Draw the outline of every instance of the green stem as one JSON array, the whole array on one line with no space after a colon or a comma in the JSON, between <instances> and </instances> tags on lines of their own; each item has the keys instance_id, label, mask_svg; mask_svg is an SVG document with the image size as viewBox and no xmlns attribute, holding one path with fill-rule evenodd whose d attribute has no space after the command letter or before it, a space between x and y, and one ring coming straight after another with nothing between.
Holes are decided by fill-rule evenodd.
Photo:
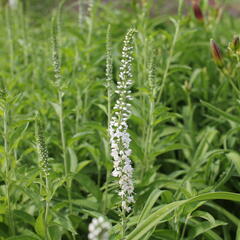
<instances>
[{"instance_id":1,"label":"green stem","mask_svg":"<svg viewBox=\"0 0 240 240\"><path fill-rule=\"evenodd\" d=\"M94 13L93 14L94 9L91 9L90 16L88 20L88 28L87 43L87 48L89 48L91 42L93 29ZM90 55L88 50L87 57L87 62L90 63ZM94 8L94 6L91 7Z\"/></svg>"},{"instance_id":2,"label":"green stem","mask_svg":"<svg viewBox=\"0 0 240 240\"><path fill-rule=\"evenodd\" d=\"M64 171L66 177L68 173L67 165L66 150L65 136L64 129L63 109L63 92L61 91L58 92L58 97L60 109L60 113L59 118L60 126L61 138L62 148L64 163Z\"/></svg>"},{"instance_id":3,"label":"green stem","mask_svg":"<svg viewBox=\"0 0 240 240\"><path fill-rule=\"evenodd\" d=\"M107 197L109 186L110 178L111 170L110 172L107 168L106 182L106 186L104 194L103 209L103 214L106 215L107 209L107 204L108 202Z\"/></svg>"},{"instance_id":4,"label":"green stem","mask_svg":"<svg viewBox=\"0 0 240 240\"><path fill-rule=\"evenodd\" d=\"M81 104L81 100L80 91L78 87L77 90L77 102L76 115L75 130L78 134L79 128L80 113L80 109L83 107L79 104Z\"/></svg>"},{"instance_id":5,"label":"green stem","mask_svg":"<svg viewBox=\"0 0 240 240\"><path fill-rule=\"evenodd\" d=\"M50 200L46 199L45 204L45 211L44 222L45 238L47 240L51 239L50 235L49 237L48 226L48 219L49 205L49 201ZM48 179L47 175L45 181L46 193L48 199L49 188Z\"/></svg>"},{"instance_id":6,"label":"green stem","mask_svg":"<svg viewBox=\"0 0 240 240\"><path fill-rule=\"evenodd\" d=\"M6 166L6 177L5 181L6 187L6 193L8 212L8 220L11 234L14 235L15 235L15 226L13 218L11 201L10 198L10 194L9 192L11 183L10 180L9 172L11 163L10 162L8 144L8 126L7 121L8 123L8 116L7 105L5 102L3 121L3 129L4 147L5 156Z\"/></svg>"},{"instance_id":7,"label":"green stem","mask_svg":"<svg viewBox=\"0 0 240 240\"><path fill-rule=\"evenodd\" d=\"M107 134L108 146L107 144L108 150L108 156L112 155L111 154L110 139L109 131L111 118L111 96L112 92L111 85L112 84L111 82L107 82L107 122L108 130ZM107 203L107 197L109 184L110 178L111 170L108 169L108 164L107 166L107 171L106 182L106 186L104 194L104 198L103 211L104 215L106 213ZM110 36L110 26L108 26L108 33ZM107 79L107 81L110 81L110 79ZM107 41L109 41L111 40L107 39ZM107 42L107 44L109 44L111 43ZM112 63L113 62L109 63L112 64ZM109 50L108 48L107 51ZM108 161L108 158L107 159Z\"/></svg>"},{"instance_id":8,"label":"green stem","mask_svg":"<svg viewBox=\"0 0 240 240\"><path fill-rule=\"evenodd\" d=\"M155 102L159 102L162 96L164 87L166 83L167 78L169 70L172 60L175 47L178 38L180 27L180 25L182 13L183 0L179 0L178 11L178 19L176 23L174 36L173 39L169 54L169 57L168 57L166 66L163 77L161 86L160 87L160 91L158 96L157 97L157 101Z\"/></svg>"},{"instance_id":9,"label":"green stem","mask_svg":"<svg viewBox=\"0 0 240 240\"><path fill-rule=\"evenodd\" d=\"M12 31L9 15L10 14L9 11L9 7L6 7L6 25L8 37L9 46L10 62L10 67L11 75L13 78L14 74L14 57L13 40Z\"/></svg>"},{"instance_id":10,"label":"green stem","mask_svg":"<svg viewBox=\"0 0 240 240\"><path fill-rule=\"evenodd\" d=\"M223 71L225 70L221 70L221 71L225 77L229 80L230 84L233 88L237 95L238 97L240 95L240 91L234 82L234 81L233 77L228 74Z\"/></svg>"},{"instance_id":11,"label":"green stem","mask_svg":"<svg viewBox=\"0 0 240 240\"><path fill-rule=\"evenodd\" d=\"M173 54L177 40L179 32L180 26L180 20L178 20L176 26L175 33L174 35L172 44L170 49L169 56L167 60L167 62L163 77L161 87L160 85L160 90L158 95L157 97L157 101L155 102L159 102L162 96L164 87L166 83L167 78L169 70L172 60Z\"/></svg>"},{"instance_id":12,"label":"green stem","mask_svg":"<svg viewBox=\"0 0 240 240\"><path fill-rule=\"evenodd\" d=\"M189 216L187 216L185 222L184 221L184 226L182 231L180 240L184 240L184 236L186 231L187 223L189 219Z\"/></svg>"},{"instance_id":13,"label":"green stem","mask_svg":"<svg viewBox=\"0 0 240 240\"><path fill-rule=\"evenodd\" d=\"M144 171L147 171L151 166L150 160L147 158L149 158L150 148L152 144L152 140L153 126L154 119L153 114L155 106L154 102L151 98L150 100L150 106L149 115L148 120L149 118L149 123L147 127L146 134L144 152L144 161L146 164L146 170L144 167Z\"/></svg>"},{"instance_id":14,"label":"green stem","mask_svg":"<svg viewBox=\"0 0 240 240\"><path fill-rule=\"evenodd\" d=\"M49 203L46 199L45 206L45 210L44 223L45 237L46 240L49 240L48 224L48 215L49 207Z\"/></svg>"},{"instance_id":15,"label":"green stem","mask_svg":"<svg viewBox=\"0 0 240 240\"><path fill-rule=\"evenodd\" d=\"M72 213L72 206L71 189L71 181L72 180L68 179L68 169L67 162L66 145L65 138L64 125L63 108L63 93L60 89L58 92L58 97L60 109L60 113L59 117L60 127L61 137L62 149L64 164L64 172L67 183L67 191L68 199L69 203L70 213Z\"/></svg>"},{"instance_id":16,"label":"green stem","mask_svg":"<svg viewBox=\"0 0 240 240\"><path fill-rule=\"evenodd\" d=\"M121 234L121 240L124 240L126 229L126 218L125 211L122 207L122 215L121 224L122 222L121 227L122 225Z\"/></svg>"}]
</instances>

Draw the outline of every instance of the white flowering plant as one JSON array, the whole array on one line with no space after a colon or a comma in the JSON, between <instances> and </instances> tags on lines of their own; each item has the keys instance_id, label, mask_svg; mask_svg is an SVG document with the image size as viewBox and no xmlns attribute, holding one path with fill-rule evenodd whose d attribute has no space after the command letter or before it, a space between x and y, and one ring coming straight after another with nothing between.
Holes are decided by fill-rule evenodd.
<instances>
[{"instance_id":1,"label":"white flowering plant","mask_svg":"<svg viewBox=\"0 0 240 240\"><path fill-rule=\"evenodd\" d=\"M128 129L127 119L129 118L131 112L130 108L132 104L128 103L132 100L131 92L130 88L132 84L132 72L133 36L135 32L135 29L130 29L127 34L124 40L124 45L123 47L121 64L119 77L119 81L117 83L117 88L116 92L118 96L116 103L113 108L114 110L112 118L110 122L109 132L110 138L111 151L111 155L114 161L113 163L114 169L112 173L114 177L118 178L119 189L118 194L122 198L121 206L124 211L129 212L131 209L130 204L134 202L133 193L134 195L133 171L132 164L130 158L131 153L130 144L131 140L130 135L127 131Z\"/></svg>"}]
</instances>

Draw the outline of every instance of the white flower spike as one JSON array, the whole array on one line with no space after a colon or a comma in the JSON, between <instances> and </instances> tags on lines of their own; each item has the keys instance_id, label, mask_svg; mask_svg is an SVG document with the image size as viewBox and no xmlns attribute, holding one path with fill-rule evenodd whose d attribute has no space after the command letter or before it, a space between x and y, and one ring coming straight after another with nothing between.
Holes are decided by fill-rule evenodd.
<instances>
[{"instance_id":1,"label":"white flower spike","mask_svg":"<svg viewBox=\"0 0 240 240\"><path fill-rule=\"evenodd\" d=\"M111 155L114 161L114 169L112 173L113 176L118 178L118 182L120 187L119 195L122 199L122 210L129 212L131 209L130 204L134 202L133 195L134 191L133 178L132 176L133 170L130 158L131 150L129 146L131 141L130 135L127 131L128 127L127 122L131 112L130 109L131 105L129 102L132 98L130 89L132 82L133 40L134 33L137 32L133 29L130 29L126 35L124 40L124 44L122 52L122 57L119 77L119 81L117 83L117 90L115 91L118 95L118 99L114 107L113 106L114 111L110 123L109 131L111 148Z\"/></svg>"}]
</instances>

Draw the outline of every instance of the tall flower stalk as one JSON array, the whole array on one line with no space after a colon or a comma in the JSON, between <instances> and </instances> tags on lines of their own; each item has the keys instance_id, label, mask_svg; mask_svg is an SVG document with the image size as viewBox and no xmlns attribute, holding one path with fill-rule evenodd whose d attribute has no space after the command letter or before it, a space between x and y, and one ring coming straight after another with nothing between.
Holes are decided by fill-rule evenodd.
<instances>
[{"instance_id":1,"label":"tall flower stalk","mask_svg":"<svg viewBox=\"0 0 240 240\"><path fill-rule=\"evenodd\" d=\"M166 61L166 65L163 76L156 102L159 103L160 99L161 100L164 88L167 82L167 79L170 67L173 59L175 47L176 45L180 30L181 23L182 17L182 12L183 0L179 0L178 9L178 17L177 21L173 20L173 22L175 26L175 31L171 45L169 52L168 57Z\"/></svg>"},{"instance_id":2,"label":"tall flower stalk","mask_svg":"<svg viewBox=\"0 0 240 240\"><path fill-rule=\"evenodd\" d=\"M57 90L58 100L57 109L56 111L58 115L59 119L60 130L61 136L61 141L62 149L64 164L64 172L67 183L67 191L69 204L70 212L72 212L71 190L71 186L72 184L71 179L68 178L68 172L69 174L67 159L67 152L65 136L64 125L63 105L64 89L64 84L62 80L61 69L59 53L58 31L58 27L56 23L56 19L54 18L53 17L52 30L52 58L54 71L55 75L54 74L55 79L54 84Z\"/></svg>"},{"instance_id":3,"label":"tall flower stalk","mask_svg":"<svg viewBox=\"0 0 240 240\"><path fill-rule=\"evenodd\" d=\"M132 178L133 171L132 164L130 158L131 153L130 144L131 140L130 135L127 131L128 127L127 121L129 117L131 112L130 110L131 104L129 103L132 99L130 87L132 86L132 82L133 40L134 33L137 32L133 29L130 29L127 33L125 37L124 42L122 53L122 57L119 77L119 81L117 83L117 88L116 92L118 96L111 119L109 128L111 151L111 155L114 161L114 169L112 173L114 177L118 178L119 190L118 194L121 198L122 220L122 238L125 233L125 226L126 222L125 217L126 212L130 212L131 208L130 206L134 201L133 195L134 193L133 176Z\"/></svg>"},{"instance_id":4,"label":"tall flower stalk","mask_svg":"<svg viewBox=\"0 0 240 240\"><path fill-rule=\"evenodd\" d=\"M93 31L94 17L94 10L95 0L88 0L88 12L89 16L87 20L88 26L87 43L87 47L89 47L91 43L92 35ZM88 53L87 58L88 63L90 60L90 56Z\"/></svg>"},{"instance_id":5,"label":"tall flower stalk","mask_svg":"<svg viewBox=\"0 0 240 240\"><path fill-rule=\"evenodd\" d=\"M11 21L11 13L9 7L4 8L6 9L6 26L8 38L9 51L10 65L11 76L12 76L13 78L15 69L14 56L14 38Z\"/></svg>"},{"instance_id":6,"label":"tall flower stalk","mask_svg":"<svg viewBox=\"0 0 240 240\"><path fill-rule=\"evenodd\" d=\"M111 98L112 94L113 76L113 65L112 54L111 37L110 30L111 32L111 26L109 25L107 30L106 41L106 80L107 96L108 104L107 108L108 122L108 129L110 125L111 115Z\"/></svg>"},{"instance_id":7,"label":"tall flower stalk","mask_svg":"<svg viewBox=\"0 0 240 240\"><path fill-rule=\"evenodd\" d=\"M111 35L110 30L111 32L111 26L109 25L107 30L106 39L106 80L107 98L107 114L108 122L107 120L108 132L108 138L110 139L109 131L111 118L111 100L113 92L113 69L112 50L111 39ZM106 210L107 200L107 196L108 190L109 180L111 173L111 168L110 170L107 166L106 186L104 196L105 194L105 199L103 209L104 214ZM110 145L108 145L108 154L110 151Z\"/></svg>"},{"instance_id":8,"label":"tall flower stalk","mask_svg":"<svg viewBox=\"0 0 240 240\"><path fill-rule=\"evenodd\" d=\"M152 161L150 163L150 156L153 139L154 121L155 121L154 114L156 101L157 87L155 75L154 59L154 55L153 53L150 59L148 73L148 85L150 92L148 99L148 109L149 107L148 114L148 119L147 117L148 124L146 128L146 133L144 137L145 140L144 145L144 159L145 167L147 168L142 168L142 175L151 167Z\"/></svg>"},{"instance_id":9,"label":"tall flower stalk","mask_svg":"<svg viewBox=\"0 0 240 240\"><path fill-rule=\"evenodd\" d=\"M45 204L44 223L45 238L46 240L50 239L48 229L48 217L50 200L49 199L49 178L48 180L49 172L49 160L47 146L46 144L42 126L40 124L38 120L36 120L36 139L38 151L39 160L40 170L41 170L40 173L41 180L44 180L45 201Z\"/></svg>"}]
</instances>

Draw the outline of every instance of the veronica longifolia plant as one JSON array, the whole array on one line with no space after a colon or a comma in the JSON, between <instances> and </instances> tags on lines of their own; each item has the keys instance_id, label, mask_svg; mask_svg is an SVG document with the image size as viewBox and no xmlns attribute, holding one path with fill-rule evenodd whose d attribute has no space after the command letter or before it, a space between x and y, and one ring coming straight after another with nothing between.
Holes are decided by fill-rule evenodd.
<instances>
[{"instance_id":1,"label":"veronica longifolia plant","mask_svg":"<svg viewBox=\"0 0 240 240\"><path fill-rule=\"evenodd\" d=\"M131 112L130 111L131 104L129 102L132 98L130 88L132 84L132 70L133 38L135 31L134 29L130 29L126 35L124 40L124 44L122 52L122 57L119 77L119 81L117 83L117 88L116 93L118 94L118 98L114 107L114 112L111 119L109 129L111 149L111 154L114 160L114 169L112 175L118 179L120 189L118 193L122 200L122 210L129 212L131 209L130 204L134 202L133 194L134 190L132 175L133 169L131 165L130 154L131 156L131 150L129 146L131 139L129 134L127 131L128 128L127 121Z\"/></svg>"}]
</instances>

